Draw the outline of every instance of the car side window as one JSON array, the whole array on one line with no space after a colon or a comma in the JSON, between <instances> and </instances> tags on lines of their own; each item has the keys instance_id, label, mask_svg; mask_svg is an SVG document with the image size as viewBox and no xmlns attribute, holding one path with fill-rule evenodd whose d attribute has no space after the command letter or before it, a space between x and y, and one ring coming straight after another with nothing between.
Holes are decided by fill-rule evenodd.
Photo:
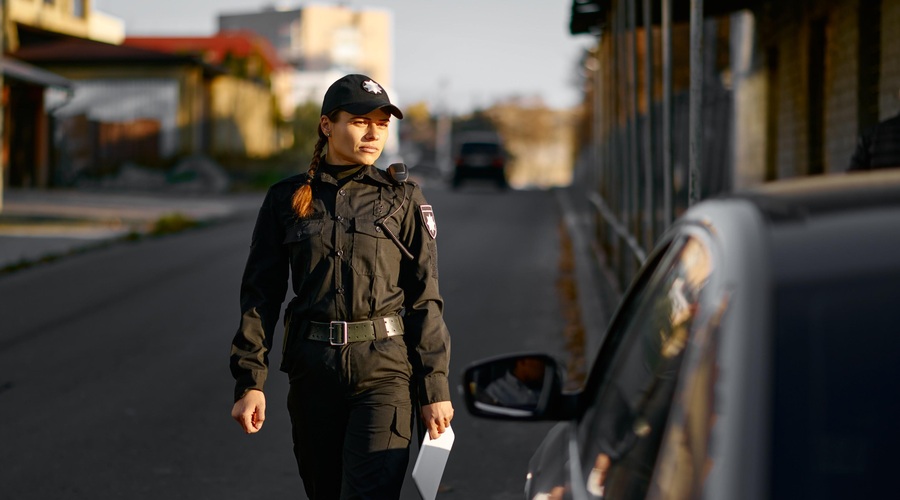
<instances>
[{"instance_id":1,"label":"car side window","mask_svg":"<svg viewBox=\"0 0 900 500\"><path fill-rule=\"evenodd\" d=\"M700 234L691 234L674 241L643 289L631 292L637 295L626 312L617 336L622 339L606 365L597 367L602 372L596 398L586 410L579 424L579 442L583 443L581 458L587 492L595 497L616 498L642 498L647 491L672 399L683 354L701 315L701 306L713 269L712 253L705 239Z\"/></svg>"},{"instance_id":2,"label":"car side window","mask_svg":"<svg viewBox=\"0 0 900 500\"><path fill-rule=\"evenodd\" d=\"M717 356L719 341L718 328L728 307L729 297L725 293L720 299L711 319L697 329L692 338L693 351L682 370L680 377L682 381L675 395L667 428L655 467L653 480L647 499L686 499L700 496L706 476L712 465L708 460L708 451L712 428L716 417L713 395L719 372Z\"/></svg>"}]
</instances>

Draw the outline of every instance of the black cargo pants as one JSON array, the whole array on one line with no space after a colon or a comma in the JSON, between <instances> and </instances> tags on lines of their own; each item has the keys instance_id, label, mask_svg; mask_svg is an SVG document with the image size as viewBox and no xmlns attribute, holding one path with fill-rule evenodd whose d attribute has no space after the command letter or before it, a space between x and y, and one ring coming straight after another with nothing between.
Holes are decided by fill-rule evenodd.
<instances>
[{"instance_id":1,"label":"black cargo pants","mask_svg":"<svg viewBox=\"0 0 900 500\"><path fill-rule=\"evenodd\" d=\"M305 339L298 342L290 349L290 384L288 407L291 416L294 452L307 495L312 500L351 499L398 499L408 463L412 421L411 367L402 335L369 341L352 342L342 346L333 346L326 342Z\"/></svg>"}]
</instances>

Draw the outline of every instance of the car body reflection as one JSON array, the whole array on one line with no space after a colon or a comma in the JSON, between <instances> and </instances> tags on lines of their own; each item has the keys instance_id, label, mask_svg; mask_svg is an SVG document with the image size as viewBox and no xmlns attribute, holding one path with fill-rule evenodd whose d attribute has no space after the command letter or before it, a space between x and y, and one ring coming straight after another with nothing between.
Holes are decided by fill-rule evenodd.
<instances>
[{"instance_id":1,"label":"car body reflection","mask_svg":"<svg viewBox=\"0 0 900 500\"><path fill-rule=\"evenodd\" d=\"M559 420L531 459L525 485L527 500L583 499L798 498L875 498L895 496L892 471L900 465L900 431L892 424L900 418L900 402L893 384L900 375L897 300L900 290L900 170L787 181L695 205L665 234L624 296L595 357L583 388L563 393L562 363L543 358L544 377L538 394L520 405L513 389L504 397L488 400L487 385L508 375L519 355L477 363L466 371L468 410L477 416L515 420Z\"/></svg>"}]
</instances>

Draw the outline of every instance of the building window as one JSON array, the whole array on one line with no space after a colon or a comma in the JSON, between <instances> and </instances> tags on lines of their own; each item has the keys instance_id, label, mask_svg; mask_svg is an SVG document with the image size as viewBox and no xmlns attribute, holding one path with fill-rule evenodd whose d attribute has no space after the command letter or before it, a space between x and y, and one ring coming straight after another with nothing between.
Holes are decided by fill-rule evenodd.
<instances>
[{"instance_id":1,"label":"building window","mask_svg":"<svg viewBox=\"0 0 900 500\"><path fill-rule=\"evenodd\" d=\"M335 30L333 34L333 44L331 48L331 59L332 66L347 68L359 68L362 57L362 37L360 32L356 27L350 26L345 26Z\"/></svg>"},{"instance_id":2,"label":"building window","mask_svg":"<svg viewBox=\"0 0 900 500\"><path fill-rule=\"evenodd\" d=\"M82 18L86 16L85 7L85 0L72 0L71 4L72 6L72 14L76 17Z\"/></svg>"}]
</instances>

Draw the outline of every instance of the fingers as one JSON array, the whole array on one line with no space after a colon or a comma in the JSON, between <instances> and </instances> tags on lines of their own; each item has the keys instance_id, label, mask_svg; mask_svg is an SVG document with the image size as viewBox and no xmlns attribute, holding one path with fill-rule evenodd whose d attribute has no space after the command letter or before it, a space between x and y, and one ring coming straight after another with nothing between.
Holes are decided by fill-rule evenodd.
<instances>
[{"instance_id":1,"label":"fingers","mask_svg":"<svg viewBox=\"0 0 900 500\"><path fill-rule=\"evenodd\" d=\"M428 431L431 439L436 439L447 430L448 426L436 424L428 425Z\"/></svg>"},{"instance_id":2,"label":"fingers","mask_svg":"<svg viewBox=\"0 0 900 500\"><path fill-rule=\"evenodd\" d=\"M238 422L246 434L256 433L258 430L254 425L253 420L253 415L251 414L244 413L239 416Z\"/></svg>"},{"instance_id":3,"label":"fingers","mask_svg":"<svg viewBox=\"0 0 900 500\"><path fill-rule=\"evenodd\" d=\"M258 406L256 410L252 415L251 424L252 422L252 430L249 430L248 433L253 433L257 432L261 429L263 424L265 420L265 404Z\"/></svg>"},{"instance_id":4,"label":"fingers","mask_svg":"<svg viewBox=\"0 0 900 500\"><path fill-rule=\"evenodd\" d=\"M454 416L454 411L452 405L449 401L443 401L422 406L422 418L431 438L436 439L445 432Z\"/></svg>"},{"instance_id":5,"label":"fingers","mask_svg":"<svg viewBox=\"0 0 900 500\"><path fill-rule=\"evenodd\" d=\"M432 439L437 439L440 435L444 433L449 426L449 421L432 421L427 425L429 434Z\"/></svg>"},{"instance_id":6,"label":"fingers","mask_svg":"<svg viewBox=\"0 0 900 500\"><path fill-rule=\"evenodd\" d=\"M258 432L262 427L265 420L265 399L261 391L250 391L242 398L235 403L232 409L231 416L241 427L245 433L250 434Z\"/></svg>"},{"instance_id":7,"label":"fingers","mask_svg":"<svg viewBox=\"0 0 900 500\"><path fill-rule=\"evenodd\" d=\"M256 433L261 427L262 423L261 421L257 424L256 412L252 409L248 408L237 408L236 404L236 411L232 411L232 416L235 420L247 434Z\"/></svg>"}]
</instances>

